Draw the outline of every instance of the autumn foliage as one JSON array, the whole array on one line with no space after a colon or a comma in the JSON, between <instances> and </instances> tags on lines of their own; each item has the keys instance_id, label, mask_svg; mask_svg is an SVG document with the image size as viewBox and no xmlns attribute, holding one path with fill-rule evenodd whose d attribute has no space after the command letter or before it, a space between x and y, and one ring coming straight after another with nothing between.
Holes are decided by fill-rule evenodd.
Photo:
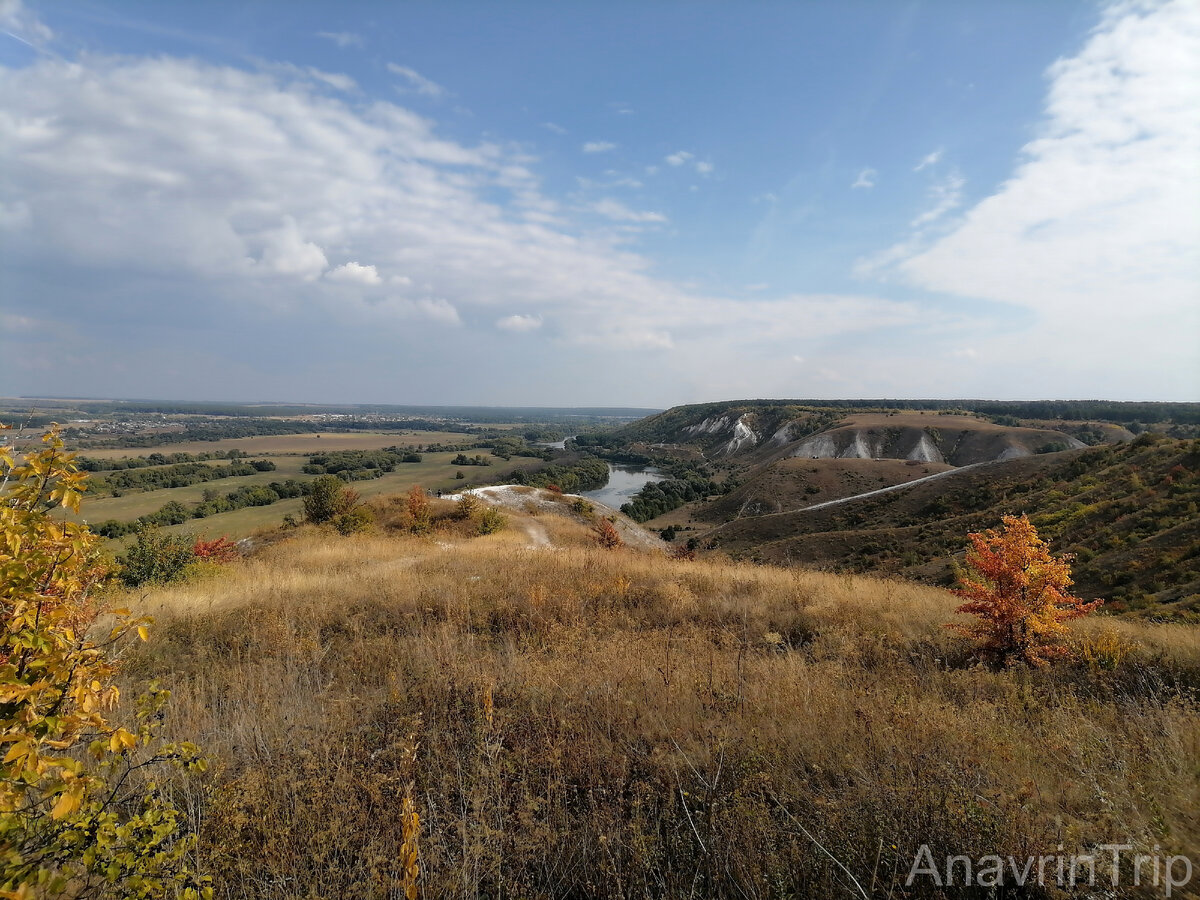
<instances>
[{"instance_id":1,"label":"autumn foliage","mask_svg":"<svg viewBox=\"0 0 1200 900\"><path fill-rule=\"evenodd\" d=\"M114 722L119 696L113 647L135 634L146 640L148 620L133 617L128 610L108 608L97 598L106 576L96 538L85 526L62 520L60 510L78 511L85 480L55 429L43 436L44 449L16 458L11 450L0 449L0 898L121 896L198 898L212 896L205 880L193 876L186 862L191 846L181 815L154 786L139 791L142 779L129 777L138 768L148 772L164 762L199 772L206 766L194 744L161 744L155 736L169 692L153 689L137 701L136 719L125 726Z\"/></svg>"},{"instance_id":2,"label":"autumn foliage","mask_svg":"<svg viewBox=\"0 0 1200 900\"><path fill-rule=\"evenodd\" d=\"M613 550L620 548L624 543L613 522L607 518L601 518L594 527L595 541L603 548Z\"/></svg>"},{"instance_id":3,"label":"autumn foliage","mask_svg":"<svg viewBox=\"0 0 1200 900\"><path fill-rule=\"evenodd\" d=\"M1087 602L1071 595L1070 557L1055 558L1026 516L1003 516L1001 528L969 535L971 546L966 555L966 569L954 594L966 600L956 611L976 616L978 620L968 625L953 624L948 626L978 640L978 653L999 664L1019 662L1044 666L1050 659L1068 654L1061 641L1067 630L1064 622L1086 615L1102 605L1102 600Z\"/></svg>"},{"instance_id":4,"label":"autumn foliage","mask_svg":"<svg viewBox=\"0 0 1200 900\"><path fill-rule=\"evenodd\" d=\"M192 548L193 555L196 559L219 563L229 563L239 556L237 546L226 537L223 536L217 539L209 541L197 539Z\"/></svg>"}]
</instances>

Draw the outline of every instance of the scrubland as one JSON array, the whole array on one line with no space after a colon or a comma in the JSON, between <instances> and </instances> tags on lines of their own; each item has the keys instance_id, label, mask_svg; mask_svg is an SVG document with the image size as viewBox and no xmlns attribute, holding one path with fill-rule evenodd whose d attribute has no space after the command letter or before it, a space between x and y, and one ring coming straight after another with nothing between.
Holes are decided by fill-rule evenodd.
<instances>
[{"instance_id":1,"label":"scrubland","mask_svg":"<svg viewBox=\"0 0 1200 900\"><path fill-rule=\"evenodd\" d=\"M169 729L204 745L213 763L207 776L172 786L199 824L198 864L213 874L218 898L401 897L402 799L411 796L419 816L419 897L949 897L926 882L903 886L919 846L928 845L937 860L950 854L1027 856L1115 843L1195 856L1200 847L1200 627L1095 619L1080 623L1073 635L1080 659L1045 669L991 670L973 663L964 640L945 628L957 600L943 590L897 581L598 549L582 523L542 514L555 548L531 549L521 526L482 539L447 533L414 537L382 532L348 538L304 529L219 573L133 598L158 620L151 639L126 657L127 692L156 678L173 691Z\"/></svg>"}]
</instances>

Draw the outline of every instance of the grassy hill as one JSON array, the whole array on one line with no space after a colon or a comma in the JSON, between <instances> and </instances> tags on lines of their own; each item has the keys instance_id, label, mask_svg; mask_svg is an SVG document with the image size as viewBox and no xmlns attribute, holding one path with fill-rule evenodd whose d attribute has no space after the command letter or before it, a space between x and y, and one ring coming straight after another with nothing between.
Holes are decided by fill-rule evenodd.
<instances>
[{"instance_id":1,"label":"grassy hill","mask_svg":"<svg viewBox=\"0 0 1200 900\"><path fill-rule=\"evenodd\" d=\"M126 656L127 694L153 678L173 689L171 730L204 743L216 763L206 780L172 785L200 824L196 861L215 876L217 898L398 897L399 799L408 792L420 815L421 897L851 897L847 871L877 896L971 896L903 882L922 843L936 856L1073 852L1118 838L1144 851L1185 852L1200 846L1196 799L1200 788L1200 628L1088 619L1070 637L1082 660L1044 670L991 671L973 664L963 639L944 628L957 601L938 588L905 582L597 548L580 522L533 504L505 531L488 537L373 535L350 538L304 529L211 577L129 598L159 619L151 640ZM531 522L549 541L530 542Z\"/></svg>"},{"instance_id":2,"label":"grassy hill","mask_svg":"<svg viewBox=\"0 0 1200 900\"><path fill-rule=\"evenodd\" d=\"M1200 611L1200 444L1145 435L1132 443L1052 454L965 469L912 488L810 511L799 508L827 498L819 495L774 515L742 516L717 527L706 536L711 543L737 556L766 561L836 565L942 581L949 578L967 532L995 526L1003 514L1026 512L1057 550L1076 554L1075 576L1081 596L1108 598L1111 610L1158 615L1197 615ZM770 466L738 488L741 495L790 496L774 485L784 473ZM717 505L699 514L715 519L729 516L730 507ZM802 472L803 466L789 460L789 467ZM792 489L791 502L804 499Z\"/></svg>"}]
</instances>

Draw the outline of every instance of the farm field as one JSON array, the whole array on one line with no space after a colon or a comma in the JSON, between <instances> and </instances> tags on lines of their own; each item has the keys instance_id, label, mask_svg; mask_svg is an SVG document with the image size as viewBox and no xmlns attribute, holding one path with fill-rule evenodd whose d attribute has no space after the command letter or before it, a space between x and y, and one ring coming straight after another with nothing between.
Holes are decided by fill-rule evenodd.
<instances>
[{"instance_id":1,"label":"farm field","mask_svg":"<svg viewBox=\"0 0 1200 900\"><path fill-rule=\"evenodd\" d=\"M341 450L367 450L393 446L411 446L444 443L457 444L470 442L474 436L458 432L405 431L392 432L317 433L288 435L265 435L214 441L195 441L166 444L156 447L89 449L79 451L80 455L101 459L116 459L134 456L143 456L153 452L172 453L199 453L237 449L256 457L277 454L311 454Z\"/></svg>"},{"instance_id":2,"label":"farm field","mask_svg":"<svg viewBox=\"0 0 1200 900\"><path fill-rule=\"evenodd\" d=\"M95 524L108 520L129 521L156 511L169 502L176 501L187 505L201 502L206 491L228 492L244 486L263 485L292 478L306 480L313 478L301 471L308 457L293 453L262 454L252 458L269 458L277 467L275 471L225 478L184 487L132 493L119 497L103 497L85 500L79 518ZM400 463L394 471L376 479L353 482L350 486L364 498L407 492L415 483L431 491L454 489L500 479L520 467L540 462L538 458L517 456L507 461L497 458L489 467L461 467L451 464L456 452L424 453L421 463ZM300 499L294 498L263 506L248 507L190 521L164 530L237 538L277 525L288 515L299 516L302 508ZM460 468L467 477L461 480L454 478Z\"/></svg>"}]
</instances>

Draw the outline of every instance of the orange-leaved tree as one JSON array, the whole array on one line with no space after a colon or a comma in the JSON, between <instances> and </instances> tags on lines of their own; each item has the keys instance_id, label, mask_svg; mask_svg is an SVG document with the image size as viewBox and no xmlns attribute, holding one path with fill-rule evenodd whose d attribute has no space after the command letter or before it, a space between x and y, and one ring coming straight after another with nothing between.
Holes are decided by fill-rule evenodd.
<instances>
[{"instance_id":1,"label":"orange-leaved tree","mask_svg":"<svg viewBox=\"0 0 1200 900\"><path fill-rule=\"evenodd\" d=\"M146 640L148 620L133 618L127 610L104 608L96 596L105 575L96 537L84 526L64 520L61 510L78 511L86 475L79 471L55 427L43 437L45 448L19 458L7 447L0 447L0 899L9 900L56 897L212 897L207 882L190 871L187 860L192 841L163 787L142 777L164 762L201 772L206 764L194 744L163 745L155 735L169 693L155 689L137 701L137 713L127 727L112 720L119 696L112 647L134 632Z\"/></svg>"},{"instance_id":2,"label":"orange-leaved tree","mask_svg":"<svg viewBox=\"0 0 1200 900\"><path fill-rule=\"evenodd\" d=\"M966 625L955 623L947 626L978 640L977 653L1001 665L1020 661L1039 666L1069 653L1060 640L1067 631L1064 622L1090 613L1102 604L1101 600L1087 602L1071 595L1070 556L1055 558L1026 516L1003 516L1001 528L968 534L971 546L966 555L966 568L954 593L966 601L955 611L975 615L978 620Z\"/></svg>"}]
</instances>

